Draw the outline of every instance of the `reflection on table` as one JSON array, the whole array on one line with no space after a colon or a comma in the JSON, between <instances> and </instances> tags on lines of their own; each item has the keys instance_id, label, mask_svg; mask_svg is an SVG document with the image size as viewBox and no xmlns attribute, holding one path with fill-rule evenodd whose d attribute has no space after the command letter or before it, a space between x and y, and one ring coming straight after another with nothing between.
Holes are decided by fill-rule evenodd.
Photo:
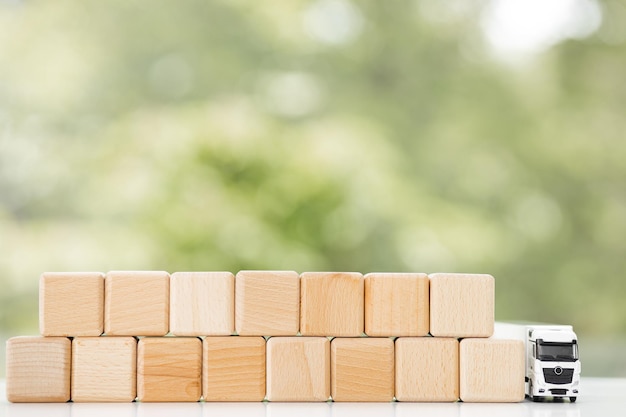
<instances>
[{"instance_id":1,"label":"reflection on table","mask_svg":"<svg viewBox=\"0 0 626 417\"><path fill-rule=\"evenodd\" d=\"M220 417L224 416L261 417L285 417L300 416L323 417L407 417L424 416L453 417L570 417L609 415L626 415L626 379L583 378L581 382L581 395L577 403L555 402L533 403L527 400L521 403L510 404L460 403L266 403L75 403L49 404L14 404L6 402L4 381L0 381L0 416L13 417L22 417L40 415L48 417L136 417L169 417L173 415L183 415L187 417Z\"/></svg>"}]
</instances>

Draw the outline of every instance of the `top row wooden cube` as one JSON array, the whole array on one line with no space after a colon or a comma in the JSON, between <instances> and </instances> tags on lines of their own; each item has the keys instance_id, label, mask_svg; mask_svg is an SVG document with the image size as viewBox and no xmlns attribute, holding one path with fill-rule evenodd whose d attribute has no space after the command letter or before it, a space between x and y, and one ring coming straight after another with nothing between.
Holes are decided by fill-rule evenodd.
<instances>
[{"instance_id":1,"label":"top row wooden cube","mask_svg":"<svg viewBox=\"0 0 626 417\"><path fill-rule=\"evenodd\" d=\"M234 330L234 296L235 290L234 284L235 276L229 272L178 272L171 275L170 282L170 333L179 336L198 336L202 335L215 336L231 335Z\"/></svg>"},{"instance_id":2,"label":"top row wooden cube","mask_svg":"<svg viewBox=\"0 0 626 417\"><path fill-rule=\"evenodd\" d=\"M486 274L461 274L439 273L429 275L430 283L430 333L437 337L488 337L493 336L495 316L495 282L493 276Z\"/></svg>"},{"instance_id":3,"label":"top row wooden cube","mask_svg":"<svg viewBox=\"0 0 626 417\"><path fill-rule=\"evenodd\" d=\"M300 323L300 277L298 273L293 271L241 271L236 275L235 284L235 329L238 334L244 336L292 336L298 334Z\"/></svg>"},{"instance_id":4,"label":"top row wooden cube","mask_svg":"<svg viewBox=\"0 0 626 417\"><path fill-rule=\"evenodd\" d=\"M370 336L426 336L429 331L429 280L427 275L422 273L370 273L365 276L365 304L364 308L365 320L365 333Z\"/></svg>"},{"instance_id":5,"label":"top row wooden cube","mask_svg":"<svg viewBox=\"0 0 626 417\"><path fill-rule=\"evenodd\" d=\"M364 330L364 282L363 275L359 273L352 273L306 272L301 275L301 296L300 333L304 336L337 336L341 337L360 336Z\"/></svg>"},{"instance_id":6,"label":"top row wooden cube","mask_svg":"<svg viewBox=\"0 0 626 417\"><path fill-rule=\"evenodd\" d=\"M39 283L39 323L40 333L44 336L100 336L103 332L104 298L104 274L97 272L81 272L71 273L49 272L41 275Z\"/></svg>"},{"instance_id":7,"label":"top row wooden cube","mask_svg":"<svg viewBox=\"0 0 626 417\"><path fill-rule=\"evenodd\" d=\"M162 336L170 332L177 336L228 335L235 333L251 336L287 336L299 333L305 336L359 336L364 333L370 336L423 336L429 334L444 337L489 337L493 332L494 310L494 281L491 275L463 274L374 273L365 275L347 272L307 272L300 275L292 271L240 271L235 278L230 272L181 272L170 275L160 271L112 271L105 276L100 273L44 273L40 282L40 329L43 336L95 336L103 334L122 336Z\"/></svg>"},{"instance_id":8,"label":"top row wooden cube","mask_svg":"<svg viewBox=\"0 0 626 417\"><path fill-rule=\"evenodd\" d=\"M163 336L169 332L169 283L170 277L168 273L163 271L112 271L107 274L105 281L105 295L104 330L107 335L120 336Z\"/></svg>"}]
</instances>

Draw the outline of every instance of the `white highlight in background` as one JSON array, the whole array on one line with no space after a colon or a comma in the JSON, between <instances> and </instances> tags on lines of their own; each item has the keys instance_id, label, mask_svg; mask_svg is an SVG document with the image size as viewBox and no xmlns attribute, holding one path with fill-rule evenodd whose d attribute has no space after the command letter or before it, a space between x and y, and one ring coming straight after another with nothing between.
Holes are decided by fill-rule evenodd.
<instances>
[{"instance_id":1,"label":"white highlight in background","mask_svg":"<svg viewBox=\"0 0 626 417\"><path fill-rule=\"evenodd\" d=\"M481 25L485 36L497 57L506 59L521 58L542 52L567 39L583 39L594 33L600 26L602 22L602 11L596 0L492 0L484 10L481 19Z\"/></svg>"}]
</instances>

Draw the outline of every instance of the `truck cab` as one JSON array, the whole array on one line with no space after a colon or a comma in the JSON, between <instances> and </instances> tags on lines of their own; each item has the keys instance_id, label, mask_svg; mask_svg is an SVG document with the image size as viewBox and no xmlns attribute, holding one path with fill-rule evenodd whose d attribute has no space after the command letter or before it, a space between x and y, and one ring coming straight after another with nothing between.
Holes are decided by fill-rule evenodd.
<instances>
[{"instance_id":1,"label":"truck cab","mask_svg":"<svg viewBox=\"0 0 626 417\"><path fill-rule=\"evenodd\" d=\"M529 398L535 401L541 401L546 397L563 398L568 397L572 403L577 399L581 368L578 353L577 337L571 326L528 325L526 331L527 335L526 344L526 392Z\"/></svg>"}]
</instances>

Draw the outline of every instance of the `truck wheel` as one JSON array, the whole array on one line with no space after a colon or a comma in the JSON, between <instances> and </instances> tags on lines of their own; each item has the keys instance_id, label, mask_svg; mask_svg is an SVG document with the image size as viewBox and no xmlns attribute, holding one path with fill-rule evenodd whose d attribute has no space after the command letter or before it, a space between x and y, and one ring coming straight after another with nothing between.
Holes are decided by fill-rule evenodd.
<instances>
[{"instance_id":1,"label":"truck wheel","mask_svg":"<svg viewBox=\"0 0 626 417\"><path fill-rule=\"evenodd\" d=\"M534 402L540 402L544 399L542 397L536 396L533 395L533 389L532 380L529 385L529 398Z\"/></svg>"},{"instance_id":2,"label":"truck wheel","mask_svg":"<svg viewBox=\"0 0 626 417\"><path fill-rule=\"evenodd\" d=\"M576 402L577 398L578 397L570 397L570 402L572 403Z\"/></svg>"}]
</instances>

